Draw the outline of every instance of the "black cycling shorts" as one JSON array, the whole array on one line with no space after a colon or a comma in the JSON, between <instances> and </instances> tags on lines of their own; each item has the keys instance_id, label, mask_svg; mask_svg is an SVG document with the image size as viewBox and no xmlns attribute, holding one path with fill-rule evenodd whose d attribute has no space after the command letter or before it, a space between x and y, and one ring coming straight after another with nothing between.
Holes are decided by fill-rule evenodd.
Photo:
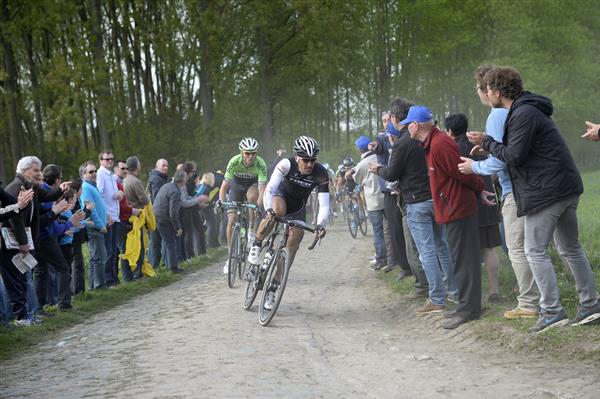
<instances>
[{"instance_id":1,"label":"black cycling shorts","mask_svg":"<svg viewBox=\"0 0 600 399\"><path fill-rule=\"evenodd\" d=\"M258 184L257 179L244 179L243 183L237 182L232 182L229 192L229 201L242 202L246 202L246 195L247 191L251 188L258 189Z\"/></svg>"},{"instance_id":2,"label":"black cycling shorts","mask_svg":"<svg viewBox=\"0 0 600 399\"><path fill-rule=\"evenodd\" d=\"M285 219L290 220L306 222L306 206L305 202L301 199L291 198L284 193L280 184L273 196L280 197L284 199L286 203L286 212Z\"/></svg>"}]
</instances>

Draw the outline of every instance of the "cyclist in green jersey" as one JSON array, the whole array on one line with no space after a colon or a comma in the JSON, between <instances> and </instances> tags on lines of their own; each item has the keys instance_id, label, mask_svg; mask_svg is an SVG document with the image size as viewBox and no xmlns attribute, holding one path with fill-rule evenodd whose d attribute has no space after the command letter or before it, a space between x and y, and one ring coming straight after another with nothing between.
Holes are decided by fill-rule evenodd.
<instances>
[{"instance_id":1,"label":"cyclist in green jersey","mask_svg":"<svg viewBox=\"0 0 600 399\"><path fill-rule=\"evenodd\" d=\"M241 140L239 144L240 154L232 157L227 166L223 181L220 188L218 207L226 198L229 193L229 201L242 202L246 202L261 206L267 179L267 167L265 161L256 155L260 144L253 138L248 137ZM227 236L228 248L230 244L232 232L232 227L235 223L237 217L234 209L228 211ZM252 242L255 235L254 229L256 217L255 212L251 211L249 217L249 242ZM224 267L224 273L227 274L228 270L227 262Z\"/></svg>"}]
</instances>

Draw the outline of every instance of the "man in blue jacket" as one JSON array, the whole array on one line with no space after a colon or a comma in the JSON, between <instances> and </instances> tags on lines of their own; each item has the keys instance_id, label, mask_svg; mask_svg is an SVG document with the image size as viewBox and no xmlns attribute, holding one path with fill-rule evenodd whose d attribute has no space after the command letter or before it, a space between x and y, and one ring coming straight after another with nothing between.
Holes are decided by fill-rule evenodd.
<instances>
[{"instance_id":1,"label":"man in blue jacket","mask_svg":"<svg viewBox=\"0 0 600 399\"><path fill-rule=\"evenodd\" d=\"M104 236L107 231L106 227L107 219L107 210L101 195L96 186L96 175L97 171L96 166L92 161L86 161L80 168L80 174L83 180L82 193L80 199L81 207L84 208L86 200L95 205L90 216L93 226L86 227L88 238L89 259L88 266L88 282L89 290L104 287L106 283L105 278L105 266L107 258Z\"/></svg>"}]
</instances>

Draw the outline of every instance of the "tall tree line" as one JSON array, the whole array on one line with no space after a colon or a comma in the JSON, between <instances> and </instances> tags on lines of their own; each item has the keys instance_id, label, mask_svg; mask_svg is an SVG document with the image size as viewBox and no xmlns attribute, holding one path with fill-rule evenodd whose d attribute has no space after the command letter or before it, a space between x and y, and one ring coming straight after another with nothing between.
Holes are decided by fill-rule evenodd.
<instances>
[{"instance_id":1,"label":"tall tree line","mask_svg":"<svg viewBox=\"0 0 600 399\"><path fill-rule=\"evenodd\" d=\"M556 120L582 164L596 159L594 151L577 140L585 119L600 120L599 80L600 10L596 1L508 0L367 0L359 1L271 0L0 0L0 176L12 175L16 160L27 154L37 154L46 163L54 162L72 168L107 147L119 154L138 154L145 163L159 156L178 161L185 158L198 160L203 168L220 166L236 147L239 136L259 137L266 154L303 133L317 137L326 152L346 144L358 133L368 134L381 130L379 114L386 109L391 97L402 96L430 106L440 121L449 113L462 112L469 116L473 129L481 129L488 111L479 102L474 90L473 71L482 61L516 66L524 74L526 87L554 100Z\"/></svg>"}]
</instances>

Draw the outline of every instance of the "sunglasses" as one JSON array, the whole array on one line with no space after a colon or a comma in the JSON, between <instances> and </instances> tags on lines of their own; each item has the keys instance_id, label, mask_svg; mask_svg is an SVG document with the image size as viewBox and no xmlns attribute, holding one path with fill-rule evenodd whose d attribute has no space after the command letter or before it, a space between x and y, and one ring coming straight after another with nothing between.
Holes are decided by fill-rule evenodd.
<instances>
[{"instance_id":1,"label":"sunglasses","mask_svg":"<svg viewBox=\"0 0 600 399\"><path fill-rule=\"evenodd\" d=\"M127 167L120 167L117 169L123 170L127 170Z\"/></svg>"},{"instance_id":2,"label":"sunglasses","mask_svg":"<svg viewBox=\"0 0 600 399\"><path fill-rule=\"evenodd\" d=\"M315 163L317 159L318 158L300 158L300 160L301 160L305 163Z\"/></svg>"},{"instance_id":3,"label":"sunglasses","mask_svg":"<svg viewBox=\"0 0 600 399\"><path fill-rule=\"evenodd\" d=\"M110 161L114 160L114 158L104 158L101 160Z\"/></svg>"},{"instance_id":4,"label":"sunglasses","mask_svg":"<svg viewBox=\"0 0 600 399\"><path fill-rule=\"evenodd\" d=\"M254 152L243 152L244 155L249 156L254 156L258 153Z\"/></svg>"},{"instance_id":5,"label":"sunglasses","mask_svg":"<svg viewBox=\"0 0 600 399\"><path fill-rule=\"evenodd\" d=\"M94 170L90 170L86 172L89 174L94 174L98 171Z\"/></svg>"}]
</instances>

